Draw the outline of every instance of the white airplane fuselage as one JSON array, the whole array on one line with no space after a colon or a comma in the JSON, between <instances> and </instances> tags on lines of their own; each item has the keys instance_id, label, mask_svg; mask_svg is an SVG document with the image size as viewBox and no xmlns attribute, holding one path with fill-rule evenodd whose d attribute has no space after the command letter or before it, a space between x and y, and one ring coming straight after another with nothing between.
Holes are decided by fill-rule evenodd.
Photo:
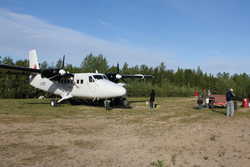
<instances>
[{"instance_id":1,"label":"white airplane fuselage","mask_svg":"<svg viewBox=\"0 0 250 167\"><path fill-rule=\"evenodd\" d=\"M52 100L51 102L51 106L56 106L56 104L68 99L75 97L96 100L105 99L105 107L111 101L106 99L119 98L113 101L122 100L123 104L127 105L127 101L126 98L120 98L126 95L126 90L123 83L116 83L119 79L126 78L144 78L145 76L141 74L129 75L122 75L118 73L107 73L108 79L106 75L99 73L71 73L64 70L64 64L65 57L63 58L61 67L59 68L40 69L37 53L35 49L29 51L28 55L29 57L29 67L24 67L0 64L0 70L6 71L10 73L14 71L14 74L30 74L30 85L38 89L57 95L62 96L58 101ZM119 72L119 65L118 70Z\"/></svg>"},{"instance_id":2,"label":"white airplane fuselage","mask_svg":"<svg viewBox=\"0 0 250 167\"><path fill-rule=\"evenodd\" d=\"M62 100L69 99L73 97L76 97L95 100L112 98L121 97L125 95L126 95L126 89L118 84L115 83L108 80L104 74L96 73L75 73L74 78L70 79L63 79L59 81L53 81L48 78L42 78L40 74L30 76L30 84L34 87L44 91L52 93L58 95L62 97Z\"/></svg>"}]
</instances>

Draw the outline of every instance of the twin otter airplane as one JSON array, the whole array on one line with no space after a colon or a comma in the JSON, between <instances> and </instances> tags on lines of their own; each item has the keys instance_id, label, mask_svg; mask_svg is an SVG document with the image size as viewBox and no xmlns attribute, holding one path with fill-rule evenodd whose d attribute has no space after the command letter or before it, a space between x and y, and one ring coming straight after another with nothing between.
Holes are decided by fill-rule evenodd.
<instances>
[{"instance_id":1,"label":"twin otter airplane","mask_svg":"<svg viewBox=\"0 0 250 167\"><path fill-rule=\"evenodd\" d=\"M103 100L119 98L126 100L126 98L121 98L126 95L126 90L123 86L125 85L117 82L121 79L128 78L150 78L153 76L149 75L136 74L134 75L125 75L117 73L107 73L107 75L100 73L70 73L64 70L64 57L63 60L62 67L59 69L40 69L39 66L36 50L30 50L29 53L29 68L25 67L15 66L0 64L0 71L6 71L7 73L22 74L28 74L30 77L30 85L41 90L57 95L58 95L62 98L57 101L53 100L51 102L51 106L55 106L65 100L70 99L74 97L85 99L98 100Z\"/></svg>"}]
</instances>

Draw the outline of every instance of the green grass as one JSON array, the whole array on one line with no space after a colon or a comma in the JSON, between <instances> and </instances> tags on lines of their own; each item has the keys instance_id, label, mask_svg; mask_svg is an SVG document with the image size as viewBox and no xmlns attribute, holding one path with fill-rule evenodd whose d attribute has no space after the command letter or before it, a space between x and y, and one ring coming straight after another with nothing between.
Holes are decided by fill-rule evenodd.
<instances>
[{"instance_id":1,"label":"green grass","mask_svg":"<svg viewBox=\"0 0 250 167\"><path fill-rule=\"evenodd\" d=\"M91 118L100 116L106 119L114 119L118 121L123 120L121 121L127 120L127 123L131 123L140 124L150 121L149 119L153 119L153 121L164 122L176 120L182 123L190 123L200 121L207 120L220 117L225 117L225 109L216 109L216 112L209 109L205 109L199 110L195 109L196 104L195 99L191 98L176 98L172 97L170 98L157 98L156 102L158 105L154 112L150 112L146 102L149 98L129 98L129 102L132 107L131 109L127 109L115 108L109 111L105 111L104 107L100 107L81 105L62 104L57 107L51 107L49 98L45 100L33 99L0 99L0 116L1 120L5 122L19 122L17 121L24 122L24 121L29 122L35 121L38 119L48 119L61 118L65 119L82 118ZM250 109L245 109L244 112L237 112L235 117L250 117ZM25 116L21 120L20 117L14 117L8 118L8 116ZM5 116L1 118L1 114Z\"/></svg>"},{"instance_id":2,"label":"green grass","mask_svg":"<svg viewBox=\"0 0 250 167\"><path fill-rule=\"evenodd\" d=\"M81 114L82 111L89 112L94 109L95 109L95 113L97 113L105 110L102 108L89 106L79 105L61 104L60 106L56 107L52 107L50 106L50 102L49 100L29 99L1 99L0 102L1 109L0 110L0 114L11 115L22 115L40 117L46 116L55 117L61 117L72 116Z\"/></svg>"},{"instance_id":3,"label":"green grass","mask_svg":"<svg viewBox=\"0 0 250 167\"><path fill-rule=\"evenodd\" d=\"M165 161L159 160L152 162L151 165L153 167L165 167L164 162Z\"/></svg>"}]
</instances>

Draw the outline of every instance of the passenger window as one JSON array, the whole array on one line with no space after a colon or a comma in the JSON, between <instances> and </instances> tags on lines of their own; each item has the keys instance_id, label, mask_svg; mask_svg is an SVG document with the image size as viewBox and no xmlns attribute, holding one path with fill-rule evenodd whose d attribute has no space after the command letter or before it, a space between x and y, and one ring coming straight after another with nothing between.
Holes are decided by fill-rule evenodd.
<instances>
[{"instance_id":1,"label":"passenger window","mask_svg":"<svg viewBox=\"0 0 250 167\"><path fill-rule=\"evenodd\" d=\"M77 84L79 84L79 80L77 80Z\"/></svg>"},{"instance_id":2,"label":"passenger window","mask_svg":"<svg viewBox=\"0 0 250 167\"><path fill-rule=\"evenodd\" d=\"M81 80L81 84L83 84L83 80Z\"/></svg>"}]
</instances>

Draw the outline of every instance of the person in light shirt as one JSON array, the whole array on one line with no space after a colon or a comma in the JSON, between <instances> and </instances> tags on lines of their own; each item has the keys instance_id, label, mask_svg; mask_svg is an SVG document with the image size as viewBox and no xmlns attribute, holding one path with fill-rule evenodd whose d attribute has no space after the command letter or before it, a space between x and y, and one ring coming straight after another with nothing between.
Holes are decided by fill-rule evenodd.
<instances>
[{"instance_id":1,"label":"person in light shirt","mask_svg":"<svg viewBox=\"0 0 250 167\"><path fill-rule=\"evenodd\" d=\"M234 104L233 99L235 96L233 92L233 89L232 88L228 90L226 94L227 108L227 114L225 114L229 117L230 117L234 116Z\"/></svg>"}]
</instances>

